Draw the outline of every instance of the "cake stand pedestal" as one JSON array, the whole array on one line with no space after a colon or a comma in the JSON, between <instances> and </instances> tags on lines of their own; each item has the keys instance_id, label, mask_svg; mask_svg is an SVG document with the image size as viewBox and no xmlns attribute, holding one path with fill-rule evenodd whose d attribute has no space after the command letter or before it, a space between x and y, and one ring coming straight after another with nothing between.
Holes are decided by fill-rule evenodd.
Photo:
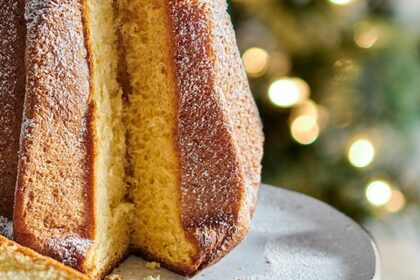
<instances>
[{"instance_id":1,"label":"cake stand pedestal","mask_svg":"<svg viewBox=\"0 0 420 280\"><path fill-rule=\"evenodd\" d=\"M380 280L380 270L379 259L376 248L369 235L357 224L349 218L324 203L300 194L266 185L262 185L258 204L248 237L230 254L214 265L192 279L197 280L296 280ZM145 262L138 257L132 256L114 272L122 276L124 280L142 280L148 276L160 276L160 280L176 280L187 279L164 269L153 270L145 268Z\"/></svg>"}]
</instances>

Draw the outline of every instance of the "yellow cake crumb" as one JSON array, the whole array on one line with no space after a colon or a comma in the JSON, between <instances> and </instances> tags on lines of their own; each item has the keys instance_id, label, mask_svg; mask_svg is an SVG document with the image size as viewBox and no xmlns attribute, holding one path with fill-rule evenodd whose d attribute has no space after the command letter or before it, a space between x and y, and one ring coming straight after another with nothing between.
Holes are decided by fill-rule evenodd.
<instances>
[{"instance_id":1,"label":"yellow cake crumb","mask_svg":"<svg viewBox=\"0 0 420 280\"><path fill-rule=\"evenodd\" d=\"M146 268L151 269L159 269L161 267L160 263L154 262L147 262L145 265Z\"/></svg>"},{"instance_id":2,"label":"yellow cake crumb","mask_svg":"<svg viewBox=\"0 0 420 280\"><path fill-rule=\"evenodd\" d=\"M124 121L126 127L128 162L129 170L127 180L129 187L129 199L134 202L134 214L130 222L133 230L131 235L133 248L162 261L171 264L176 267L193 266L194 258L197 254L197 248L187 237L181 219L179 211L179 203L180 199L179 182L180 162L178 152L178 147L174 140L176 131L178 89L172 55L172 32L168 18L168 0L119 0L122 44L124 44L126 69L129 79L131 88L123 109Z\"/></svg>"},{"instance_id":3,"label":"yellow cake crumb","mask_svg":"<svg viewBox=\"0 0 420 280\"><path fill-rule=\"evenodd\" d=\"M151 276L144 277L143 280L160 280L160 276L158 276L154 277L150 275Z\"/></svg>"}]
</instances>

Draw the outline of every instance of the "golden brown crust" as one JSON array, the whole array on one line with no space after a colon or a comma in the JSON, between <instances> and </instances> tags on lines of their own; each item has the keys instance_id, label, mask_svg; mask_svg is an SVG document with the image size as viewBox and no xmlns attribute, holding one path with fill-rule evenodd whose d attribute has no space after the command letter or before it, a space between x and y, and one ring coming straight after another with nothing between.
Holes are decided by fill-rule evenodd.
<instances>
[{"instance_id":1,"label":"golden brown crust","mask_svg":"<svg viewBox=\"0 0 420 280\"><path fill-rule=\"evenodd\" d=\"M43 254L54 257L65 264L86 272L85 257L94 237L93 188L93 149L92 122L93 106L91 98L90 66L85 38L83 6L82 0L44 1L26 0L26 16L28 29L27 38L27 82L25 107L22 134L16 202L14 218L15 237L18 242Z\"/></svg>"},{"instance_id":2,"label":"golden brown crust","mask_svg":"<svg viewBox=\"0 0 420 280\"><path fill-rule=\"evenodd\" d=\"M15 257L21 261L22 261L22 256L27 258L27 264L29 270L33 268L32 265L37 265L38 268L40 266L38 265L45 266L46 271L52 269L56 271L58 275L61 275L61 279L87 280L89 278L87 276L75 270L70 268L55 260L51 258L46 257L39 254L26 247L21 246L18 244L1 236L0 237L0 255L4 257L7 255L9 255L11 259ZM13 270L10 271L13 272Z\"/></svg>"},{"instance_id":3,"label":"golden brown crust","mask_svg":"<svg viewBox=\"0 0 420 280\"><path fill-rule=\"evenodd\" d=\"M9 0L0 0L0 74L0 177L0 215L12 220L15 187L16 183L18 155L24 96L25 90L24 59L25 37L25 27L23 15L23 1Z\"/></svg>"},{"instance_id":4,"label":"golden brown crust","mask_svg":"<svg viewBox=\"0 0 420 280\"><path fill-rule=\"evenodd\" d=\"M166 262L167 267L190 276L218 260L234 248L245 236L255 204L260 177L263 138L259 118L241 64L224 0L167 0L168 16L172 29L173 57L178 96L175 132L175 141L180 162L179 180L180 190L180 214L186 235L197 250L194 262L181 267ZM83 0L45 1L27 0L26 6L28 17L27 77L28 82L23 131L15 214L15 232L18 241L80 270L89 272L84 260L94 237L94 167L95 153L92 145L95 141L94 122L95 108L91 99L92 88L91 75L90 46Z\"/></svg>"},{"instance_id":5,"label":"golden brown crust","mask_svg":"<svg viewBox=\"0 0 420 280\"><path fill-rule=\"evenodd\" d=\"M179 0L168 0L169 16L172 28L174 65L179 94L175 133L181 168L180 172L181 218L188 237L196 246L198 252L193 264L188 267L171 267L190 276L218 260L233 249L244 237L249 227L250 216L255 206L260 177L263 139L261 125L256 107L251 95L237 49L232 27L226 11L226 1L202 0L193 1Z\"/></svg>"}]
</instances>

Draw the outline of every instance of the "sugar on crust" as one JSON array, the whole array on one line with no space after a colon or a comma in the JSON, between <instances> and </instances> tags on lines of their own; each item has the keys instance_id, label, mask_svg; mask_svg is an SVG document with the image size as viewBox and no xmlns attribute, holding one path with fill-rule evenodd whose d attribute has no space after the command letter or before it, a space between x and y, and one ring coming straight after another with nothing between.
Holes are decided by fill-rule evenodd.
<instances>
[{"instance_id":1,"label":"sugar on crust","mask_svg":"<svg viewBox=\"0 0 420 280\"><path fill-rule=\"evenodd\" d=\"M101 279L131 251L180 273L191 276L217 261L233 249L246 235L255 206L260 177L263 137L261 124L239 55L225 0L74 0L52 1L25 0L26 32L26 91L14 215L15 239L20 243L77 269L94 279Z\"/></svg>"},{"instance_id":2,"label":"sugar on crust","mask_svg":"<svg viewBox=\"0 0 420 280\"><path fill-rule=\"evenodd\" d=\"M57 261L51 258L43 256L0 235L0 279L17 280L27 279L30 280L40 279L57 280L88 280L88 277L77 271L68 267Z\"/></svg>"}]
</instances>

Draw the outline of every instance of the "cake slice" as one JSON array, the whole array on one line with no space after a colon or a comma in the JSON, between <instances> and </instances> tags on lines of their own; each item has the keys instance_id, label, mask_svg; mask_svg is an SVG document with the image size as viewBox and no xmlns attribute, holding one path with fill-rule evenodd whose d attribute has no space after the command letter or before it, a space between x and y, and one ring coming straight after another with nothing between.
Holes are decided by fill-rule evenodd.
<instances>
[{"instance_id":1,"label":"cake slice","mask_svg":"<svg viewBox=\"0 0 420 280\"><path fill-rule=\"evenodd\" d=\"M13 208L17 169L19 143L25 87L24 65L25 29L22 1L10 0L0 0L0 74L0 218L12 219Z\"/></svg>"},{"instance_id":2,"label":"cake slice","mask_svg":"<svg viewBox=\"0 0 420 280\"><path fill-rule=\"evenodd\" d=\"M38 279L47 280L89 280L86 276L77 271L65 266L62 264L50 258L41 255L31 250L5 238L0 235L0 279L7 280L40 280Z\"/></svg>"},{"instance_id":3,"label":"cake slice","mask_svg":"<svg viewBox=\"0 0 420 280\"><path fill-rule=\"evenodd\" d=\"M26 73L27 84L14 218L14 230L16 241L44 255L50 256L85 273L92 279L100 279L128 254L128 213L131 207L123 201L126 191L124 180L125 131L122 122L122 92L117 80L117 54L113 1L109 0L41 0L26 0L25 13L27 22Z\"/></svg>"},{"instance_id":4,"label":"cake slice","mask_svg":"<svg viewBox=\"0 0 420 280\"><path fill-rule=\"evenodd\" d=\"M124 122L127 129L127 145L129 160L129 196L135 207L132 225L132 249L149 259L158 261L175 271L191 276L218 260L234 248L246 235L255 204L260 177L263 137L260 121L241 62L225 0L119 0L122 39L124 44L126 70L130 83L125 110Z\"/></svg>"},{"instance_id":5,"label":"cake slice","mask_svg":"<svg viewBox=\"0 0 420 280\"><path fill-rule=\"evenodd\" d=\"M27 23L26 62L26 93L14 219L15 238L20 243L86 273L92 279L100 279L131 250L160 263L175 271L191 276L215 262L232 250L246 235L255 205L260 178L263 137L261 125L240 58L224 0L26 0L25 11Z\"/></svg>"}]
</instances>

